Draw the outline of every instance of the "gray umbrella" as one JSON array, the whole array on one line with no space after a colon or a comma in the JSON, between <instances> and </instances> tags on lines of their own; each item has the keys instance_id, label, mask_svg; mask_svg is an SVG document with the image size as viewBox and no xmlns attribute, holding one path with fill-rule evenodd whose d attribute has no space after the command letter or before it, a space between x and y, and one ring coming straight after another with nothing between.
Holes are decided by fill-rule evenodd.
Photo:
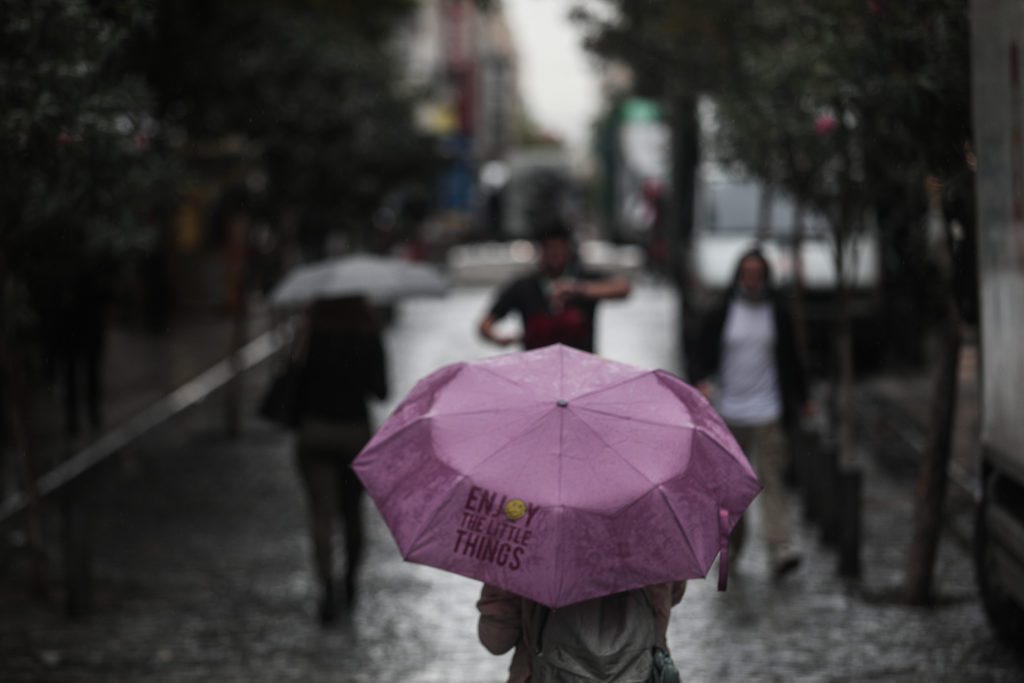
<instances>
[{"instance_id":1,"label":"gray umbrella","mask_svg":"<svg viewBox=\"0 0 1024 683\"><path fill-rule=\"evenodd\" d=\"M297 307L319 300L353 296L365 296L377 302L387 302L401 298L419 296L441 296L446 293L449 285L447 278L433 266L406 261L397 258L358 254L302 265L289 272L281 283L271 292L270 303L277 307Z\"/></svg>"}]
</instances>

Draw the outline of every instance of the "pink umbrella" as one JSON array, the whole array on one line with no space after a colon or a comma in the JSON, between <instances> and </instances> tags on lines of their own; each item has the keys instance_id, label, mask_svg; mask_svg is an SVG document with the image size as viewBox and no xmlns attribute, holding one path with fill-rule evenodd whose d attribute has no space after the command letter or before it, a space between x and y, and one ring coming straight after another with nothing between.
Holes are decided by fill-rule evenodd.
<instances>
[{"instance_id":1,"label":"pink umbrella","mask_svg":"<svg viewBox=\"0 0 1024 683\"><path fill-rule=\"evenodd\" d=\"M698 392L668 372L639 369L557 344L541 349L444 367L419 382L356 459L353 466L383 515L405 559L485 581L553 608L650 584L704 577L721 551L719 587L725 589L728 535L762 487L726 426Z\"/></svg>"}]
</instances>

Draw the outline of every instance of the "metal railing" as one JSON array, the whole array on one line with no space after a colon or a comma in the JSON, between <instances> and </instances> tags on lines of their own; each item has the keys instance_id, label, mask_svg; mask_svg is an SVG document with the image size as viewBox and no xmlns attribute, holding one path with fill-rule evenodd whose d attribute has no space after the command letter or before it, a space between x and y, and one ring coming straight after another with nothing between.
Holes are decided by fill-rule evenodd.
<instances>
[{"instance_id":1,"label":"metal railing","mask_svg":"<svg viewBox=\"0 0 1024 683\"><path fill-rule=\"evenodd\" d=\"M39 498L50 496L90 471L150 432L205 399L243 373L268 359L288 343L291 337L285 325L266 331L233 354L227 357L111 430L38 478L36 484ZM0 504L0 524L25 511L29 503L28 495L17 491Z\"/></svg>"}]
</instances>

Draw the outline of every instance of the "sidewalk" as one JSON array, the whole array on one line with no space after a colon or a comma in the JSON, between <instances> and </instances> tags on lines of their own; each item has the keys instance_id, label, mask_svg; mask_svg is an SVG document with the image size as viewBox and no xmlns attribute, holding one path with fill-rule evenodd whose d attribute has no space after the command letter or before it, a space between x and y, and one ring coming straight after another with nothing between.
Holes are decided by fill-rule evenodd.
<instances>
[{"instance_id":1,"label":"sidewalk","mask_svg":"<svg viewBox=\"0 0 1024 683\"><path fill-rule=\"evenodd\" d=\"M292 438L252 417L268 367L246 374L247 420L241 439L230 441L221 435L219 402L210 400L140 443L131 468L113 468L93 497L98 609L88 620L67 621L56 606L30 602L20 584L0 582L0 680L14 683L261 682L348 682L497 683L504 679L509 657L493 657L477 642L475 605L480 583L403 561L381 518L367 501L368 549L361 602L349 622L326 632L317 627L302 495L292 460ZM863 580L853 583L836 577L836 553L818 542L818 532L793 511L806 552L803 567L782 585L771 581L763 546L755 533L731 574L728 592L718 594L713 580L691 582L683 602L673 611L668 643L687 683L744 681L1006 683L1024 680L1024 661L995 641L978 603L969 555L959 544L942 543L935 582L941 604L928 609L903 606L891 598L902 579L910 530L912 482L865 459ZM394 395L377 413L389 410L418 378L441 363L495 352L476 341L471 325L488 300L485 292L457 290L445 301L430 301L401 311L389 336ZM667 314L677 307L664 292L652 291L602 310L602 351L637 364L658 365L676 356L664 329L674 329ZM755 532L760 508L756 502L752 513Z\"/></svg>"},{"instance_id":2,"label":"sidewalk","mask_svg":"<svg viewBox=\"0 0 1024 683\"><path fill-rule=\"evenodd\" d=\"M38 476L77 450L125 421L229 355L232 323L227 314L213 311L184 313L174 319L167 331L156 333L118 323L110 324L102 368L101 412L104 422L98 434L93 431L85 418L82 405L81 433L71 438L65 434L63 389L58 381L36 388L33 409L33 434ZM269 317L263 306L251 306L247 321L246 342L268 329Z\"/></svg>"},{"instance_id":3,"label":"sidewalk","mask_svg":"<svg viewBox=\"0 0 1024 683\"><path fill-rule=\"evenodd\" d=\"M32 395L31 427L34 469L39 490L44 494L68 482L92 477L90 470L113 459L122 467L131 465L137 439L157 430L184 405L203 398L203 388L217 381L212 375L229 379L232 369L223 362L231 350L232 321L226 314L209 311L178 316L166 332L157 334L115 323L108 331L102 367L101 413L104 424L96 431L84 420L85 406L80 406L85 427L75 437L66 434L63 389L60 382L37 386ZM0 478L0 576L16 570L27 554L25 516L16 514L26 503L15 468L19 465L13 456L0 459L5 470ZM65 524L57 517L61 507L54 499L42 499L42 537L48 560L47 583L56 590L67 571L59 563L65 560ZM261 305L250 306L242 345L264 334L271 318ZM220 401L220 430L226 430L225 401ZM216 373L207 372L213 366L218 366Z\"/></svg>"},{"instance_id":4,"label":"sidewalk","mask_svg":"<svg viewBox=\"0 0 1024 683\"><path fill-rule=\"evenodd\" d=\"M477 643L475 602L480 584L445 572L403 562L382 520L368 504L368 545L363 598L350 622L327 632L316 625L302 498L291 458L291 437L252 419L240 441L221 438L208 405L144 445L135 469L108 480L96 497L97 613L86 621L66 621L57 610L9 593L0 598L0 679L13 683L48 682L347 682L497 683L504 680L508 657L492 657ZM1024 663L994 641L977 601L968 556L953 543L941 546L936 584L942 603L934 609L908 608L889 599L901 579L911 511L908 487L869 463L865 483L865 576L858 584L836 578L834 552L818 543L816 529L800 524L806 561L797 574L781 585L771 582L763 547L755 535L732 573L728 593L717 593L713 580L692 581L683 602L674 610L668 641L687 683L744 681L814 682L889 681L930 683L1013 682L1024 676ZM256 396L264 370L247 377L247 396Z\"/></svg>"},{"instance_id":5,"label":"sidewalk","mask_svg":"<svg viewBox=\"0 0 1024 683\"><path fill-rule=\"evenodd\" d=\"M929 413L934 381L933 374L923 372L915 374L885 374L870 378L857 386L855 401L860 432L865 436L870 454L892 475L911 482L916 480L919 461L925 449L930 420ZM980 423L978 373L978 349L975 341L971 341L962 347L959 361L958 390L949 473L950 477L946 508L947 526L955 540L969 547L972 534L974 509L977 492L980 461Z\"/></svg>"}]
</instances>

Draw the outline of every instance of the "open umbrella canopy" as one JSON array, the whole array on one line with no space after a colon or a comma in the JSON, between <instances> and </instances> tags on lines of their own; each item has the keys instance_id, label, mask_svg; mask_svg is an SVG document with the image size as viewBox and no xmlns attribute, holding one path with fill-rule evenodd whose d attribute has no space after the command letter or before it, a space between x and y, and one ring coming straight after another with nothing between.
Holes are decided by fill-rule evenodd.
<instances>
[{"instance_id":1,"label":"open umbrella canopy","mask_svg":"<svg viewBox=\"0 0 1024 683\"><path fill-rule=\"evenodd\" d=\"M491 583L553 608L646 585L705 576L742 513L762 487L724 423L698 392L668 372L645 370L558 345L537 350L447 366L420 381L356 459L353 466L384 517L405 558Z\"/></svg>"},{"instance_id":2,"label":"open umbrella canopy","mask_svg":"<svg viewBox=\"0 0 1024 683\"><path fill-rule=\"evenodd\" d=\"M290 307L301 306L317 300L354 296L365 296L375 301L386 302L405 297L418 296L439 296L447 293L448 281L437 269L429 265L415 263L396 258L359 254L302 265L289 272L271 294L270 303L277 307Z\"/></svg>"}]
</instances>

